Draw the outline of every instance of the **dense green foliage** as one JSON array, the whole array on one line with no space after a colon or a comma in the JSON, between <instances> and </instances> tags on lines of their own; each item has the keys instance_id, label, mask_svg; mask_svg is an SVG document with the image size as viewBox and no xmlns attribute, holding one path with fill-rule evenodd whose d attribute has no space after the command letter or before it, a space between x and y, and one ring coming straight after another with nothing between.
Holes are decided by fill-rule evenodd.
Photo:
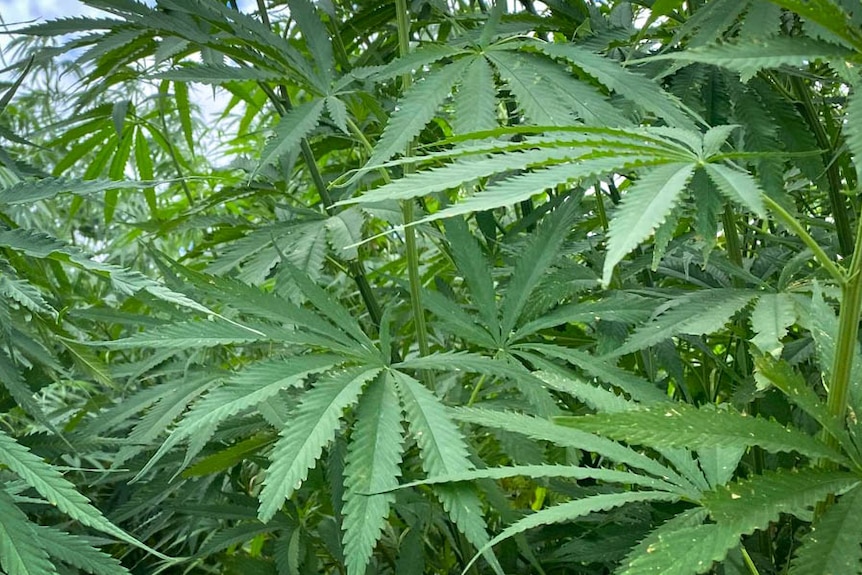
<instances>
[{"instance_id":1,"label":"dense green foliage","mask_svg":"<svg viewBox=\"0 0 862 575\"><path fill-rule=\"evenodd\" d=\"M688 0L503 2L258 0L255 9L217 0L84 0L106 16L21 25L6 46L0 125L0 570L8 575L161 573L314 574L530 573L648 575L736 574L849 575L862 572L862 381L858 329L862 298L862 207L857 196L862 152L862 4L857 0Z\"/></svg>"}]
</instances>

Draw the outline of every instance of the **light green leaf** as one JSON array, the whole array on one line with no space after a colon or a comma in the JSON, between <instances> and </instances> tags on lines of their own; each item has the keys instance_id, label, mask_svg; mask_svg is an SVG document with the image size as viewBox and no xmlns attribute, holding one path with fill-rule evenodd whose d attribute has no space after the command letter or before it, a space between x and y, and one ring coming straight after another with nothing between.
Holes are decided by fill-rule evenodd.
<instances>
[{"instance_id":1,"label":"light green leaf","mask_svg":"<svg viewBox=\"0 0 862 575\"><path fill-rule=\"evenodd\" d=\"M432 475L458 473L472 469L466 442L439 399L417 380L400 371L392 371L400 395L411 433L419 446L423 470ZM475 547L483 548L489 540L483 519L481 502L471 486L441 486L435 492L456 526ZM489 551L484 555L496 572L502 575L502 571L495 556Z\"/></svg>"},{"instance_id":2,"label":"light green leaf","mask_svg":"<svg viewBox=\"0 0 862 575\"><path fill-rule=\"evenodd\" d=\"M60 178L42 178L37 180L23 180L9 187L0 189L0 204L14 205L27 204L56 197L58 195L68 193L80 196L92 194L114 189L128 189L143 188L153 184L150 182L141 182L130 180L121 181L105 180L84 180Z\"/></svg>"},{"instance_id":3,"label":"light green leaf","mask_svg":"<svg viewBox=\"0 0 862 575\"><path fill-rule=\"evenodd\" d=\"M739 534L748 534L767 527L771 521L776 521L782 513L806 517L816 504L826 499L830 495L838 495L859 485L860 479L856 474L824 469L805 468L800 469L768 471L718 488L712 492L705 494L701 501L702 505L709 510L711 518L718 524L732 526Z\"/></svg>"},{"instance_id":4,"label":"light green leaf","mask_svg":"<svg viewBox=\"0 0 862 575\"><path fill-rule=\"evenodd\" d=\"M346 106L342 100L334 96L329 96L325 98L326 108L331 120L340 130L346 134L349 134L347 123L348 115Z\"/></svg>"},{"instance_id":5,"label":"light green leaf","mask_svg":"<svg viewBox=\"0 0 862 575\"><path fill-rule=\"evenodd\" d=\"M316 354L285 359L275 358L258 362L247 367L230 378L225 384L215 388L195 404L168 438L137 474L136 479L142 477L172 448L186 438L196 438L199 443L206 443L222 422L235 415L269 400L282 390L302 385L309 375L323 372L339 362L341 358L332 355ZM187 465L196 453L191 448L182 465Z\"/></svg>"},{"instance_id":6,"label":"light green leaf","mask_svg":"<svg viewBox=\"0 0 862 575\"><path fill-rule=\"evenodd\" d=\"M854 87L849 97L845 108L846 118L843 129L846 142L858 171L862 173L862 76Z\"/></svg>"},{"instance_id":7,"label":"light green leaf","mask_svg":"<svg viewBox=\"0 0 862 575\"><path fill-rule=\"evenodd\" d=\"M184 63L182 67L163 72L152 74L152 78L181 82L190 82L219 85L231 82L243 82L247 81L262 82L284 82L290 78L283 73L254 67L247 67L231 66L213 63L199 64Z\"/></svg>"},{"instance_id":8,"label":"light green leaf","mask_svg":"<svg viewBox=\"0 0 862 575\"><path fill-rule=\"evenodd\" d=\"M466 70L453 99L453 130L455 134L462 134L492 129L498 125L496 93L496 88L492 69L484 57L476 57Z\"/></svg>"},{"instance_id":9,"label":"light green leaf","mask_svg":"<svg viewBox=\"0 0 862 575\"><path fill-rule=\"evenodd\" d=\"M476 238L471 234L465 221L461 218L451 218L444 222L446 233L446 237L458 270L465 280L480 317L489 333L495 341L501 340L500 323L491 269L487 258L484 254Z\"/></svg>"},{"instance_id":10,"label":"light green leaf","mask_svg":"<svg viewBox=\"0 0 862 575\"><path fill-rule=\"evenodd\" d=\"M515 264L511 279L500 304L501 314L501 331L504 338L509 339L509 335L515 327L528 300L547 270L557 257L561 246L570 232L579 209L575 201L571 200L563 203L549 215L545 217L536 233L532 234L527 244L523 249Z\"/></svg>"},{"instance_id":11,"label":"light green leaf","mask_svg":"<svg viewBox=\"0 0 862 575\"><path fill-rule=\"evenodd\" d=\"M698 463L710 487L715 488L728 482L733 476L747 448L742 447L712 446L714 447L708 447L697 449Z\"/></svg>"},{"instance_id":12,"label":"light green leaf","mask_svg":"<svg viewBox=\"0 0 862 575\"><path fill-rule=\"evenodd\" d=\"M121 565L117 559L98 550L84 537L67 533L56 528L33 524L36 536L51 556L67 564L94 575L129 575L129 571Z\"/></svg>"},{"instance_id":13,"label":"light green leaf","mask_svg":"<svg viewBox=\"0 0 862 575\"><path fill-rule=\"evenodd\" d=\"M784 361L776 359L771 356L762 356L755 359L756 372L754 377L760 382L764 382L773 385L784 393L789 401L793 402L816 421L848 452L853 454L856 450L841 421L830 412L825 402L819 398L804 377Z\"/></svg>"},{"instance_id":14,"label":"light green leaf","mask_svg":"<svg viewBox=\"0 0 862 575\"><path fill-rule=\"evenodd\" d=\"M630 396L633 400L647 404L658 403L665 403L669 401L667 394L661 390L654 384L640 376L620 368L605 360L573 348L550 344L519 344L517 348L532 350L547 356L562 359L576 365L590 375L599 379L621 390Z\"/></svg>"},{"instance_id":15,"label":"light green leaf","mask_svg":"<svg viewBox=\"0 0 862 575\"><path fill-rule=\"evenodd\" d=\"M607 285L610 281L613 270L622 259L645 239L662 223L676 203L694 171L694 166L690 164L674 163L657 167L640 178L626 193L616 215L610 222L608 246L603 269L603 284Z\"/></svg>"},{"instance_id":16,"label":"light green leaf","mask_svg":"<svg viewBox=\"0 0 862 575\"><path fill-rule=\"evenodd\" d=\"M449 95L455 83L461 78L472 59L462 58L430 73L423 79L417 81L405 92L396 109L392 114L367 164L370 168L377 165L404 151L408 143L418 136L427 123L434 117L436 111Z\"/></svg>"},{"instance_id":17,"label":"light green leaf","mask_svg":"<svg viewBox=\"0 0 862 575\"><path fill-rule=\"evenodd\" d=\"M4 490L0 490L0 547L0 566L5 574L12 575L56 575L56 571L39 539L36 535L35 530L36 525L31 523L26 516L15 504L11 498Z\"/></svg>"},{"instance_id":18,"label":"light green leaf","mask_svg":"<svg viewBox=\"0 0 862 575\"><path fill-rule=\"evenodd\" d=\"M490 175L515 170L524 169L532 165L573 158L584 151L580 149L539 149L521 152L517 151L504 155L497 155L486 158L461 160L444 166L412 173L365 193L357 198L346 200L340 203L353 203L360 202L365 204L385 201L410 199L457 187Z\"/></svg>"},{"instance_id":19,"label":"light green leaf","mask_svg":"<svg viewBox=\"0 0 862 575\"><path fill-rule=\"evenodd\" d=\"M704 168L721 193L730 200L742 206L762 218L766 218L767 214L762 199L763 192L755 179L748 173L719 164L707 163Z\"/></svg>"},{"instance_id":20,"label":"light green leaf","mask_svg":"<svg viewBox=\"0 0 862 575\"><path fill-rule=\"evenodd\" d=\"M837 45L804 37L781 36L768 38L752 38L744 41L699 47L679 52L650 57L654 60L669 59L687 62L696 62L721 66L740 73L740 80L747 82L761 70L767 68L775 68L785 65L807 67L811 61L835 59L843 60L852 56L850 51Z\"/></svg>"},{"instance_id":21,"label":"light green leaf","mask_svg":"<svg viewBox=\"0 0 862 575\"><path fill-rule=\"evenodd\" d=\"M541 526L571 521L589 514L604 511L625 505L629 503L653 501L676 501L680 496L671 493L647 491L629 491L631 492L605 494L597 495L575 500L542 510L527 516L506 528L478 552L480 553L503 541L530 529ZM462 573L466 573L470 566L476 561L477 554L468 564Z\"/></svg>"},{"instance_id":22,"label":"light green leaf","mask_svg":"<svg viewBox=\"0 0 862 575\"><path fill-rule=\"evenodd\" d=\"M715 408L697 408L680 403L672 405L653 407L619 413L555 418L559 424L635 444L659 447L682 447L698 449L705 447L742 447L759 446L770 452L797 452L813 459L823 458L840 463L846 463L846 458L822 442L792 427L786 427L775 421Z\"/></svg>"},{"instance_id":23,"label":"light green leaf","mask_svg":"<svg viewBox=\"0 0 862 575\"><path fill-rule=\"evenodd\" d=\"M273 137L269 140L262 151L256 172L264 167L274 163L282 156L292 151L317 125L324 108L324 99L317 99L302 104L294 108L282 117L275 128Z\"/></svg>"},{"instance_id":24,"label":"light green leaf","mask_svg":"<svg viewBox=\"0 0 862 575\"><path fill-rule=\"evenodd\" d=\"M315 62L321 77L321 84L326 85L331 82L333 73L333 60L332 45L327 31L317 12L317 6L308 0L288 0L290 15L296 22L306 43L308 50Z\"/></svg>"},{"instance_id":25,"label":"light green leaf","mask_svg":"<svg viewBox=\"0 0 862 575\"><path fill-rule=\"evenodd\" d=\"M680 334L695 335L705 335L719 330L740 310L746 306L758 293L752 290L725 288L697 290L670 302L672 306L649 322L635 330L626 342L612 353L612 358L655 345L667 339Z\"/></svg>"},{"instance_id":26,"label":"light green leaf","mask_svg":"<svg viewBox=\"0 0 862 575\"><path fill-rule=\"evenodd\" d=\"M527 173L512 176L490 185L484 190L417 221L421 223L433 221L458 215L510 206L556 188L562 184L570 184L614 172L621 172L648 166L665 164L669 160L660 156L651 156L645 153L627 154L621 151L610 153L596 152L567 164L557 165Z\"/></svg>"},{"instance_id":27,"label":"light green leaf","mask_svg":"<svg viewBox=\"0 0 862 575\"><path fill-rule=\"evenodd\" d=\"M402 434L401 423L402 416L398 395L390 374L384 373L376 378L369 386L357 410L357 421L354 427L345 463L345 485L343 519L345 561L349 575L362 575L386 524L395 495L386 492L397 486L400 473Z\"/></svg>"},{"instance_id":28,"label":"light green leaf","mask_svg":"<svg viewBox=\"0 0 862 575\"><path fill-rule=\"evenodd\" d=\"M148 551L162 558L167 558L138 541L114 525L103 516L99 510L92 506L87 498L80 494L72 483L67 480L54 468L16 442L0 429L0 461L43 496L46 500L68 516L84 525L91 527Z\"/></svg>"},{"instance_id":29,"label":"light green leaf","mask_svg":"<svg viewBox=\"0 0 862 575\"><path fill-rule=\"evenodd\" d=\"M651 79L623 68L619 63L571 43L535 42L534 47L550 56L564 59L597 79L600 83L660 118L667 120L669 124L691 130L695 130L695 125L687 115L683 113L680 102L672 95L666 92L655 82Z\"/></svg>"},{"instance_id":30,"label":"light green leaf","mask_svg":"<svg viewBox=\"0 0 862 575\"><path fill-rule=\"evenodd\" d=\"M259 341L278 340L285 337L289 342L291 332L283 329L268 327L264 331L254 330L221 321L191 321L186 323L169 324L138 333L126 338L110 341L97 342L98 345L112 349L130 349L143 348L180 350L189 348L251 343Z\"/></svg>"},{"instance_id":31,"label":"light green leaf","mask_svg":"<svg viewBox=\"0 0 862 575\"><path fill-rule=\"evenodd\" d=\"M611 292L607 298L593 301L585 301L563 305L542 316L523 325L516 330L510 339L515 340L544 329L568 323L585 323L589 324L598 321L611 321L631 324L640 322L649 318L655 306L654 302L650 299L623 292Z\"/></svg>"},{"instance_id":32,"label":"light green leaf","mask_svg":"<svg viewBox=\"0 0 862 575\"><path fill-rule=\"evenodd\" d=\"M454 58L465 51L446 44L426 43L412 50L408 53L377 69L372 71L370 77L374 80L379 81L391 79L404 74L414 74L418 71L445 58ZM364 77L363 70L359 69L352 72L355 76Z\"/></svg>"},{"instance_id":33,"label":"light green leaf","mask_svg":"<svg viewBox=\"0 0 862 575\"><path fill-rule=\"evenodd\" d=\"M457 482L474 482L481 479L502 479L519 476L523 476L533 479L556 477L578 480L587 480L591 479L608 483L631 484L671 492L678 492L680 488L669 483L650 477L629 472L600 468L581 467L566 465L525 465L521 466L510 466L467 471L450 475L437 475L397 486L398 490L423 485L433 485ZM394 489L389 487L386 491Z\"/></svg>"},{"instance_id":34,"label":"light green leaf","mask_svg":"<svg viewBox=\"0 0 862 575\"><path fill-rule=\"evenodd\" d=\"M689 490L688 493L697 498L697 490L677 473L654 459L616 442L599 436L555 424L548 420L517 413L493 411L479 408L458 408L453 411L454 417L461 421L525 435L536 440L549 441L558 445L593 452L618 463L639 469Z\"/></svg>"},{"instance_id":35,"label":"light green leaf","mask_svg":"<svg viewBox=\"0 0 862 575\"><path fill-rule=\"evenodd\" d=\"M761 295L751 314L751 321L752 327L756 334L750 341L764 353L768 353L774 357L780 356L783 346L782 339L786 334L788 328L796 322L797 317L793 299L788 293L767 293Z\"/></svg>"},{"instance_id":36,"label":"light green leaf","mask_svg":"<svg viewBox=\"0 0 862 575\"><path fill-rule=\"evenodd\" d=\"M862 512L862 489L857 487L839 498L837 502L830 506L812 526L810 531L797 549L789 571L790 575L813 575L838 574L856 575L862 572L862 546L859 541L862 537L858 528L859 517Z\"/></svg>"},{"instance_id":37,"label":"light green leaf","mask_svg":"<svg viewBox=\"0 0 862 575\"><path fill-rule=\"evenodd\" d=\"M719 524L708 524L679 527L670 521L656 530L648 537L649 545L636 547L637 553L630 554L617 575L694 575L709 572L714 562L723 560L729 551L739 544L741 535L731 527ZM673 528L664 529L666 525Z\"/></svg>"},{"instance_id":38,"label":"light green leaf","mask_svg":"<svg viewBox=\"0 0 862 575\"><path fill-rule=\"evenodd\" d=\"M264 522L270 521L283 504L300 486L326 446L332 441L339 426L343 411L357 401L366 383L380 373L380 368L354 367L332 376L320 378L312 388L304 394L301 402L287 425L280 433L280 437L270 457L272 462L267 471L263 489L260 494L259 518Z\"/></svg>"}]
</instances>

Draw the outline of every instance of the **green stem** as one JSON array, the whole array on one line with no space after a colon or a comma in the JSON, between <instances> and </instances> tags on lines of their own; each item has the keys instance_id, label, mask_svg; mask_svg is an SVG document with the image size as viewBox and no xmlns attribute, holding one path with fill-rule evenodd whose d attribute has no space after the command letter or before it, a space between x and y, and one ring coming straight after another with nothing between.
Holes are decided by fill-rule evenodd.
<instances>
[{"instance_id":1,"label":"green stem","mask_svg":"<svg viewBox=\"0 0 862 575\"><path fill-rule=\"evenodd\" d=\"M795 77L790 79L794 95L801 105L803 115L817 141L818 146L823 152L823 160L826 167L827 191L838 237L841 254L845 256L851 253L853 245L853 237L848 212L847 200L842 193L841 179L837 164L832 160L832 156L835 151L831 140L820 120L819 114L811 99L810 90L801 78Z\"/></svg>"},{"instance_id":2,"label":"green stem","mask_svg":"<svg viewBox=\"0 0 862 575\"><path fill-rule=\"evenodd\" d=\"M743 260L742 251L735 214L732 206L728 202L725 206L722 219L727 250L730 261L739 268L743 268Z\"/></svg>"},{"instance_id":3,"label":"green stem","mask_svg":"<svg viewBox=\"0 0 862 575\"><path fill-rule=\"evenodd\" d=\"M763 200L767 207L777 216L779 220L791 230L812 252L814 257L836 282L843 286L847 278L846 273L834 263L813 237L808 233L804 226L778 203L766 195L763 195Z\"/></svg>"},{"instance_id":4,"label":"green stem","mask_svg":"<svg viewBox=\"0 0 862 575\"><path fill-rule=\"evenodd\" d=\"M414 220L414 208L412 200L407 200L402 203L402 210L407 263L411 297L411 305L419 352L423 356L429 354L429 349L424 311L421 298L421 279L419 271L418 251L415 228L411 225ZM409 34L410 28L409 15L406 0L396 0L396 15L398 32L399 52L402 57L409 53ZM401 76L401 82L402 94L410 85L412 76L408 73ZM411 154L411 145L405 151L406 157ZM405 166L404 172L409 174L409 166Z\"/></svg>"},{"instance_id":5,"label":"green stem","mask_svg":"<svg viewBox=\"0 0 862 575\"><path fill-rule=\"evenodd\" d=\"M348 263L349 274L356 284L364 304L375 327L379 329L382 316L382 311L369 282L363 265L359 258ZM316 163L316 159L307 138L302 138L300 145L302 156L319 196L325 212L330 215L335 211L334 203L328 188ZM281 99L272 88L261 81L259 85L275 108L279 116L284 116L293 107L286 86L280 85ZM263 0L258 0L258 6L262 22L270 27L269 17Z\"/></svg>"},{"instance_id":6,"label":"green stem","mask_svg":"<svg viewBox=\"0 0 862 575\"><path fill-rule=\"evenodd\" d=\"M858 344L859 319L862 308L862 217L857 223L856 238L849 271L846 280L842 286L842 297L839 315L839 328L832 368L832 376L828 393L827 406L830 413L843 421L847 409L853 360ZM831 445L836 446L837 440L830 436L825 439Z\"/></svg>"},{"instance_id":7,"label":"green stem","mask_svg":"<svg viewBox=\"0 0 862 575\"><path fill-rule=\"evenodd\" d=\"M745 547L741 545L741 551L744 563L749 570L752 575L759 575L759 572Z\"/></svg>"}]
</instances>

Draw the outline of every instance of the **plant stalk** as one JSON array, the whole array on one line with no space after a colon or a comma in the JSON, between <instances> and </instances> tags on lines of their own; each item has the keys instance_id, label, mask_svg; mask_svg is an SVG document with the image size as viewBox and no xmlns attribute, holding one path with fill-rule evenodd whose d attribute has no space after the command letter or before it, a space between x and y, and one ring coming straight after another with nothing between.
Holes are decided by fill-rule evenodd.
<instances>
[{"instance_id":1,"label":"plant stalk","mask_svg":"<svg viewBox=\"0 0 862 575\"><path fill-rule=\"evenodd\" d=\"M818 146L823 152L823 160L826 167L826 186L832 214L837 232L841 254L845 256L851 253L853 245L853 237L849 218L847 200L842 193L841 178L837 166L831 157L834 151L829 136L820 120L819 115L811 99L810 91L801 78L795 77L790 79L794 95L801 105L803 115L817 141Z\"/></svg>"},{"instance_id":2,"label":"plant stalk","mask_svg":"<svg viewBox=\"0 0 862 575\"><path fill-rule=\"evenodd\" d=\"M813 237L808 233L804 226L778 203L766 195L763 195L763 200L767 207L777 216L779 220L791 230L812 252L818 263L828 272L832 279L842 285L845 283L847 277L845 271L835 264Z\"/></svg>"},{"instance_id":3,"label":"plant stalk","mask_svg":"<svg viewBox=\"0 0 862 575\"><path fill-rule=\"evenodd\" d=\"M375 327L379 330L382 317L382 311L368 279L363 264L359 258L348 263L349 274L356 284L364 304ZM307 138L302 138L300 145L303 158L319 196L324 209L328 215L332 215L335 209L333 199L316 163L316 159ZM279 116L284 116L293 107L286 86L279 86L281 98L271 87L262 82L259 85L276 109ZM263 0L257 1L261 19L265 25L270 26L269 18Z\"/></svg>"},{"instance_id":4,"label":"plant stalk","mask_svg":"<svg viewBox=\"0 0 862 575\"><path fill-rule=\"evenodd\" d=\"M847 409L854 356L858 345L859 317L862 310L862 217L857 223L855 243L849 271L841 289L842 297L839 315L839 328L832 368L832 376L828 392L827 407L830 413L843 421ZM837 440L829 435L825 440L833 447L837 446Z\"/></svg>"},{"instance_id":5,"label":"plant stalk","mask_svg":"<svg viewBox=\"0 0 862 575\"><path fill-rule=\"evenodd\" d=\"M420 356L428 355L429 349L424 311L421 298L421 277L419 271L418 251L415 228L411 224L414 220L414 206L411 200L405 200L402 204L402 213L404 228L404 234L411 299L411 305ZM399 53L403 57L409 53L409 34L410 28L409 15L406 0L396 0L396 16L398 32ZM401 85L402 93L411 85L411 75L407 73L401 76ZM411 155L411 145L405 151L406 156ZM404 169L405 173L409 173L410 165L405 165Z\"/></svg>"}]
</instances>

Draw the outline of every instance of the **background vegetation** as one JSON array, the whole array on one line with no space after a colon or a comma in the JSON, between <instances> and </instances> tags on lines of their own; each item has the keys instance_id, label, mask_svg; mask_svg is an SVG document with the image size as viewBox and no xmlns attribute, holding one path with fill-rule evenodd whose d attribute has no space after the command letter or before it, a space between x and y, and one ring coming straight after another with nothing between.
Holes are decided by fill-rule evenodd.
<instances>
[{"instance_id":1,"label":"background vegetation","mask_svg":"<svg viewBox=\"0 0 862 575\"><path fill-rule=\"evenodd\" d=\"M857 0L423 1L260 0L248 11L218 0L88 0L105 18L71 18L18 27L6 46L0 140L0 571L9 575L167 573L307 574L442 573L851 575L862 572L859 316L862 305L862 239L857 177L862 150L862 7Z\"/></svg>"}]
</instances>

